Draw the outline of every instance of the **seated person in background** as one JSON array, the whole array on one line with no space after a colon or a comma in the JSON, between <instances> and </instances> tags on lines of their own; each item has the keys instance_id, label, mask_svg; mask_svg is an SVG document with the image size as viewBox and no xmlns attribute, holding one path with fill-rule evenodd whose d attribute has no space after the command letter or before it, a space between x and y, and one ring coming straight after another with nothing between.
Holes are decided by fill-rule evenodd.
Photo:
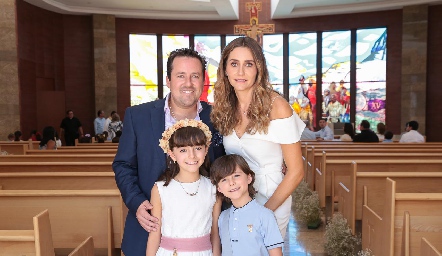
<instances>
[{"instance_id":1,"label":"seated person in background","mask_svg":"<svg viewBox=\"0 0 442 256\"><path fill-rule=\"evenodd\" d=\"M32 130L30 134L30 140L35 141L37 141L36 134L37 134L37 130Z\"/></svg>"},{"instance_id":2,"label":"seated person in background","mask_svg":"<svg viewBox=\"0 0 442 256\"><path fill-rule=\"evenodd\" d=\"M385 143L389 143L394 141L392 139L393 137L393 133L390 131L386 131L384 135L384 140L381 142Z\"/></svg>"},{"instance_id":3,"label":"seated person in background","mask_svg":"<svg viewBox=\"0 0 442 256\"><path fill-rule=\"evenodd\" d=\"M14 141L22 141L22 132L18 130L16 132L15 130L14 137Z\"/></svg>"},{"instance_id":4,"label":"seated person in background","mask_svg":"<svg viewBox=\"0 0 442 256\"><path fill-rule=\"evenodd\" d=\"M407 123L406 132L401 136L400 143L424 143L425 141L424 137L417 131L419 126L418 122L416 121L411 121Z\"/></svg>"},{"instance_id":5,"label":"seated person in background","mask_svg":"<svg viewBox=\"0 0 442 256\"><path fill-rule=\"evenodd\" d=\"M380 142L382 142L384 139L384 134L386 129L385 124L381 122L377 124L377 133L376 133L378 137Z\"/></svg>"},{"instance_id":6,"label":"seated person in background","mask_svg":"<svg viewBox=\"0 0 442 256\"><path fill-rule=\"evenodd\" d=\"M378 137L370 128L370 123L366 120L362 120L360 124L360 127L361 133L358 134L354 136L353 141L354 142L379 142L379 138Z\"/></svg>"},{"instance_id":7,"label":"seated person in background","mask_svg":"<svg viewBox=\"0 0 442 256\"><path fill-rule=\"evenodd\" d=\"M43 129L43 134L41 142L40 140L39 149L42 150L56 150L57 148L55 138L56 138L56 134L55 128L51 126L48 126Z\"/></svg>"},{"instance_id":8,"label":"seated person in background","mask_svg":"<svg viewBox=\"0 0 442 256\"><path fill-rule=\"evenodd\" d=\"M334 139L334 134L330 127L328 127L328 124L326 119L321 119L319 122L320 130L316 132L315 133L316 136L318 141L326 140L330 140L330 141Z\"/></svg>"},{"instance_id":9,"label":"seated person in background","mask_svg":"<svg viewBox=\"0 0 442 256\"><path fill-rule=\"evenodd\" d=\"M62 143L59 137L57 132L55 132L56 146L57 148L62 146Z\"/></svg>"},{"instance_id":10,"label":"seated person in background","mask_svg":"<svg viewBox=\"0 0 442 256\"><path fill-rule=\"evenodd\" d=\"M96 135L96 139L97 143L104 143L107 139L107 132L106 134L104 133L100 134L98 134Z\"/></svg>"},{"instance_id":11,"label":"seated person in background","mask_svg":"<svg viewBox=\"0 0 442 256\"><path fill-rule=\"evenodd\" d=\"M353 141L354 135L355 135L353 125L350 123L345 123L344 126L344 134L340 136L340 140L343 141Z\"/></svg>"},{"instance_id":12,"label":"seated person in background","mask_svg":"<svg viewBox=\"0 0 442 256\"><path fill-rule=\"evenodd\" d=\"M90 135L91 134L87 134L84 136L79 138L79 143L91 143L92 141Z\"/></svg>"},{"instance_id":13,"label":"seated person in background","mask_svg":"<svg viewBox=\"0 0 442 256\"><path fill-rule=\"evenodd\" d=\"M119 140L122 134L122 131L120 130L115 133L115 137L112 139L112 143L119 143Z\"/></svg>"},{"instance_id":14,"label":"seated person in background","mask_svg":"<svg viewBox=\"0 0 442 256\"><path fill-rule=\"evenodd\" d=\"M14 141L15 137L13 133L10 133L8 136L8 141Z\"/></svg>"},{"instance_id":15,"label":"seated person in background","mask_svg":"<svg viewBox=\"0 0 442 256\"><path fill-rule=\"evenodd\" d=\"M316 137L315 132L311 131L310 128L310 122L308 120L304 120L304 122L306 125L301 135L300 141L307 140L316 140Z\"/></svg>"},{"instance_id":16,"label":"seated person in background","mask_svg":"<svg viewBox=\"0 0 442 256\"><path fill-rule=\"evenodd\" d=\"M36 141L41 141L42 139L42 134L40 132L36 132L35 137L36 137Z\"/></svg>"}]
</instances>

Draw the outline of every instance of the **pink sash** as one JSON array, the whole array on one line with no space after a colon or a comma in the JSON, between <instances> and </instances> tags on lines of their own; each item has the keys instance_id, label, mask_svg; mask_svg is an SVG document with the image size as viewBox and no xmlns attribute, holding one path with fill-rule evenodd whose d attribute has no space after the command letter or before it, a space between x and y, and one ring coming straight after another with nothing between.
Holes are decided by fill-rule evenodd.
<instances>
[{"instance_id":1,"label":"pink sash","mask_svg":"<svg viewBox=\"0 0 442 256\"><path fill-rule=\"evenodd\" d=\"M201 237L191 238L173 238L162 236L160 244L160 248L161 247L167 250L179 252L196 252L210 250L212 249L212 247L210 239L210 234Z\"/></svg>"}]
</instances>

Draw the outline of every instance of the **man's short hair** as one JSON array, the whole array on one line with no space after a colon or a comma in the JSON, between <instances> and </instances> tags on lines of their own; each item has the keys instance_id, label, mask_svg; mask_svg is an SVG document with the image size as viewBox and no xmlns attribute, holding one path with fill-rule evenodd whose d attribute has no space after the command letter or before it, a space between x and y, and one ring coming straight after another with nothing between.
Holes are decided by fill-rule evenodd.
<instances>
[{"instance_id":1,"label":"man's short hair","mask_svg":"<svg viewBox=\"0 0 442 256\"><path fill-rule=\"evenodd\" d=\"M384 134L384 138L387 139L391 140L393 137L393 133L390 131L386 131Z\"/></svg>"},{"instance_id":2,"label":"man's short hair","mask_svg":"<svg viewBox=\"0 0 442 256\"><path fill-rule=\"evenodd\" d=\"M418 130L419 125L418 122L413 120L414 121L410 121L408 124L408 126L412 128L412 130Z\"/></svg>"},{"instance_id":3,"label":"man's short hair","mask_svg":"<svg viewBox=\"0 0 442 256\"><path fill-rule=\"evenodd\" d=\"M98 110L97 115L97 116L101 116L100 115L103 111L102 110Z\"/></svg>"},{"instance_id":4,"label":"man's short hair","mask_svg":"<svg viewBox=\"0 0 442 256\"><path fill-rule=\"evenodd\" d=\"M189 48L180 48L182 49L177 49L171 52L170 53L167 60L166 71L168 80L171 80L171 75L173 67L173 62L175 58L180 57L185 57L194 58L198 59L201 63L202 67L201 73L203 82L205 79L205 74L207 63L205 57L194 50Z\"/></svg>"},{"instance_id":5,"label":"man's short hair","mask_svg":"<svg viewBox=\"0 0 442 256\"><path fill-rule=\"evenodd\" d=\"M370 129L370 123L366 120L362 120L360 125L365 129Z\"/></svg>"}]
</instances>

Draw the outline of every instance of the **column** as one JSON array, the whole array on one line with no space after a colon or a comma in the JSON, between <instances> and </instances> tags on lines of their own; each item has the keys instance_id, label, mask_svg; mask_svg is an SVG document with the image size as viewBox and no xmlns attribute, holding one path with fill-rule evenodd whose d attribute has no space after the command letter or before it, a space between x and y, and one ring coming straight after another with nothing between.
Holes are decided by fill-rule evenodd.
<instances>
[{"instance_id":1,"label":"column","mask_svg":"<svg viewBox=\"0 0 442 256\"><path fill-rule=\"evenodd\" d=\"M406 122L413 120L419 121L419 132L425 134L426 110L426 97L427 53L428 9L428 5L418 5L416 6L403 7L402 56L402 69L401 92L401 124L403 128Z\"/></svg>"},{"instance_id":2,"label":"column","mask_svg":"<svg viewBox=\"0 0 442 256\"><path fill-rule=\"evenodd\" d=\"M0 83L0 140L3 141L7 139L7 135L14 132L16 130L20 130L19 93L18 69L17 50L16 25L15 23L16 19L15 0L0 0Z\"/></svg>"},{"instance_id":3,"label":"column","mask_svg":"<svg viewBox=\"0 0 442 256\"><path fill-rule=\"evenodd\" d=\"M115 16L111 15L93 14L93 29L94 51L95 90L95 113L100 109L104 110L107 117L113 110L117 111L117 92L116 69L116 56L115 23Z\"/></svg>"}]
</instances>

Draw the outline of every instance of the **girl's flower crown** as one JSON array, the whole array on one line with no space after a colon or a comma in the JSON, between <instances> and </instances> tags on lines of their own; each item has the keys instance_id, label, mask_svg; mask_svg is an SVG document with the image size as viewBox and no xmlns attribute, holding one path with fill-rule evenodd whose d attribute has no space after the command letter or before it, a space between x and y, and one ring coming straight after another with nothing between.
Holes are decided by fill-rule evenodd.
<instances>
[{"instance_id":1,"label":"girl's flower crown","mask_svg":"<svg viewBox=\"0 0 442 256\"><path fill-rule=\"evenodd\" d=\"M199 121L192 119L185 119L183 120L177 121L174 125L170 127L162 133L162 137L159 141L159 146L163 149L164 153L167 153L169 149L169 141L173 133L177 130L184 127L194 127L198 128L203 131L207 139L207 146L209 146L211 141L212 135L212 134L208 126L201 121Z\"/></svg>"}]
</instances>

